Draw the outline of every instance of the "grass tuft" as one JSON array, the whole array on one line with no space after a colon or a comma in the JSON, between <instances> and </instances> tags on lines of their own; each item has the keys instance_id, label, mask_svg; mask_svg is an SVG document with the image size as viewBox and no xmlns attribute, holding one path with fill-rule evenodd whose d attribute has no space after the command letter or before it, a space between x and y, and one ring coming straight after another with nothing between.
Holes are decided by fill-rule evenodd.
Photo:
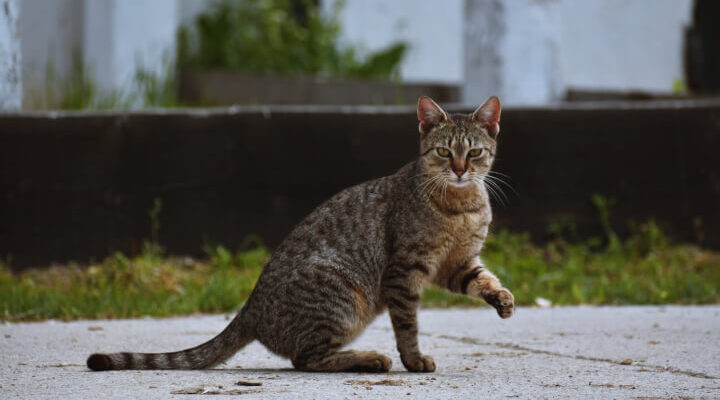
<instances>
[{"instance_id":1,"label":"grass tuft","mask_svg":"<svg viewBox=\"0 0 720 400\"><path fill-rule=\"evenodd\" d=\"M158 246L147 246L143 254L133 258L117 253L98 263L82 267L74 264L13 273L8 265L0 264L0 319L12 321L54 318L66 320L85 318L125 318L145 316L166 316L196 313L228 312L237 309L247 298L270 254L256 239L257 249L233 252L221 246L207 248L208 258L202 261L186 258L163 256ZM652 221L637 227L635 234L623 241L612 235L606 240L592 239L575 243L559 238L541 246L533 244L527 235L501 231L489 237L482 255L486 264L514 294L518 305L533 305L537 298L549 299L554 305L592 304L703 304L720 302L720 253L688 245L673 245ZM430 287L422 294L423 307L476 306L483 302Z\"/></svg>"}]
</instances>

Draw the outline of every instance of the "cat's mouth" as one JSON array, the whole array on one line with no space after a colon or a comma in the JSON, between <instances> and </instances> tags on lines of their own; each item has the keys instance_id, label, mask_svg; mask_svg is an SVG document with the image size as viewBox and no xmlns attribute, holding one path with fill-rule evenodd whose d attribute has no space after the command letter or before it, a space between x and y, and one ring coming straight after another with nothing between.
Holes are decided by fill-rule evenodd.
<instances>
[{"instance_id":1,"label":"cat's mouth","mask_svg":"<svg viewBox=\"0 0 720 400\"><path fill-rule=\"evenodd\" d=\"M449 185L456 187L467 187L472 185L475 183L470 179L466 177L464 178L447 179Z\"/></svg>"}]
</instances>

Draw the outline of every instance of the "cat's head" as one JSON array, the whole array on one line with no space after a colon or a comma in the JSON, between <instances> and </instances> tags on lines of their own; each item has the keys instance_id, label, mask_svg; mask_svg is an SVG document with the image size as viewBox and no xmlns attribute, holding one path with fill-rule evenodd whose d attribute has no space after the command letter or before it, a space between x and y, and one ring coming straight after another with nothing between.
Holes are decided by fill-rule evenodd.
<instances>
[{"instance_id":1,"label":"cat's head","mask_svg":"<svg viewBox=\"0 0 720 400\"><path fill-rule=\"evenodd\" d=\"M501 109L500 103L497 97L491 97L472 114L459 114L449 115L429 97L421 97L418 102L417 112L419 123L421 159L426 175L424 180L431 179L447 188L470 188L481 185L489 173L495 156Z\"/></svg>"}]
</instances>

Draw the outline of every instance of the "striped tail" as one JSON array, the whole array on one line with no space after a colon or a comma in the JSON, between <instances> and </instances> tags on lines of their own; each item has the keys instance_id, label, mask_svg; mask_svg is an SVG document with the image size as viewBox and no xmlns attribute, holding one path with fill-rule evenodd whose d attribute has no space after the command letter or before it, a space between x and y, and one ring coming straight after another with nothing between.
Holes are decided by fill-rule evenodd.
<instances>
[{"instance_id":1,"label":"striped tail","mask_svg":"<svg viewBox=\"0 0 720 400\"><path fill-rule=\"evenodd\" d=\"M202 369L214 366L228 359L244 346L255 339L241 325L241 311L222 332L210 340L198 346L181 351L166 353L133 353L127 352L106 354L98 353L92 354L87 360L87 366L94 371L112 370L145 370L168 369Z\"/></svg>"}]
</instances>

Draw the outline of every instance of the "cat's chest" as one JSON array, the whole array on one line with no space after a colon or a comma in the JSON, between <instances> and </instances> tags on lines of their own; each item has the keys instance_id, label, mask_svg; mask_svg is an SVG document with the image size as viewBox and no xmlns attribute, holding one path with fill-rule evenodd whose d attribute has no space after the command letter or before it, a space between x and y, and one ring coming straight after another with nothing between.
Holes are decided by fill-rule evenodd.
<instances>
[{"instance_id":1,"label":"cat's chest","mask_svg":"<svg viewBox=\"0 0 720 400\"><path fill-rule=\"evenodd\" d=\"M464 262L468 259L477 255L480 251L487 235L490 218L489 213L470 213L456 216L447 222L445 234L440 237L437 249L435 262L440 266L453 266Z\"/></svg>"}]
</instances>

